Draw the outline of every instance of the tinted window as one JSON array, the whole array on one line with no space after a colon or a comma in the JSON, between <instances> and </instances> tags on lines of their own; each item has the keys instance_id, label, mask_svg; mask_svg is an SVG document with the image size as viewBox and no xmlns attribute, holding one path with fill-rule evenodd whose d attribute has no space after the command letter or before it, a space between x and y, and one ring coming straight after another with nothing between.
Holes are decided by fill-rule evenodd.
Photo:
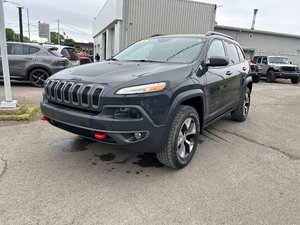
<instances>
[{"instance_id":1,"label":"tinted window","mask_svg":"<svg viewBox=\"0 0 300 225\"><path fill-rule=\"evenodd\" d=\"M263 57L262 62L263 64L267 64L267 57Z\"/></svg>"},{"instance_id":2,"label":"tinted window","mask_svg":"<svg viewBox=\"0 0 300 225\"><path fill-rule=\"evenodd\" d=\"M262 59L260 56L257 61L257 63L261 63Z\"/></svg>"},{"instance_id":3,"label":"tinted window","mask_svg":"<svg viewBox=\"0 0 300 225\"><path fill-rule=\"evenodd\" d=\"M76 54L74 49L72 48L64 48L61 52L62 55L72 60L77 60L78 58L77 54Z\"/></svg>"},{"instance_id":4,"label":"tinted window","mask_svg":"<svg viewBox=\"0 0 300 225\"><path fill-rule=\"evenodd\" d=\"M229 60L231 64L234 64L239 62L239 58L237 50L235 44L234 44L230 42L225 42L225 44L227 48Z\"/></svg>"},{"instance_id":5,"label":"tinted window","mask_svg":"<svg viewBox=\"0 0 300 225\"><path fill-rule=\"evenodd\" d=\"M236 46L240 60L240 61L244 61L245 60L245 56L243 52L239 46Z\"/></svg>"},{"instance_id":6,"label":"tinted window","mask_svg":"<svg viewBox=\"0 0 300 225\"><path fill-rule=\"evenodd\" d=\"M8 54L13 55L25 55L29 54L29 52L30 46L19 44L8 44L8 49L7 47L8 53Z\"/></svg>"},{"instance_id":7,"label":"tinted window","mask_svg":"<svg viewBox=\"0 0 300 225\"><path fill-rule=\"evenodd\" d=\"M220 40L214 40L211 44L207 54L207 58L211 58L213 56L217 56L226 57L225 51L224 49L223 42Z\"/></svg>"},{"instance_id":8,"label":"tinted window","mask_svg":"<svg viewBox=\"0 0 300 225\"><path fill-rule=\"evenodd\" d=\"M32 47L32 45L29 50L29 54L33 54L39 52L40 50L40 49L36 47Z\"/></svg>"}]
</instances>

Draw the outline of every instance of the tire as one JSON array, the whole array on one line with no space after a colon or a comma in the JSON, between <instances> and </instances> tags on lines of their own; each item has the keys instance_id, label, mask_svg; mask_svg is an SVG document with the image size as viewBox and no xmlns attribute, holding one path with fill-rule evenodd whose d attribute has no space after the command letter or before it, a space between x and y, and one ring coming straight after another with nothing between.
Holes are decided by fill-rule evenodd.
<instances>
[{"instance_id":1,"label":"tire","mask_svg":"<svg viewBox=\"0 0 300 225\"><path fill-rule=\"evenodd\" d=\"M198 139L200 132L200 126L199 117L197 111L193 107L181 105L177 111L176 115L173 121L166 144L161 152L157 153L157 157L160 162L166 166L171 168L178 169L182 168L189 164L192 158L197 147Z\"/></svg>"},{"instance_id":2,"label":"tire","mask_svg":"<svg viewBox=\"0 0 300 225\"><path fill-rule=\"evenodd\" d=\"M36 87L43 87L47 78L49 77L49 73L46 70L42 69L35 69L31 71L29 75L29 79L32 85Z\"/></svg>"},{"instance_id":3,"label":"tire","mask_svg":"<svg viewBox=\"0 0 300 225\"><path fill-rule=\"evenodd\" d=\"M252 76L252 78L254 83L258 83L260 81L261 77L261 75L256 75Z\"/></svg>"},{"instance_id":4,"label":"tire","mask_svg":"<svg viewBox=\"0 0 300 225\"><path fill-rule=\"evenodd\" d=\"M231 113L231 115L232 119L236 121L241 122L245 121L249 112L251 100L251 93L249 88L247 87L243 93L240 99L239 103L238 108Z\"/></svg>"},{"instance_id":5,"label":"tire","mask_svg":"<svg viewBox=\"0 0 300 225\"><path fill-rule=\"evenodd\" d=\"M269 70L267 74L267 81L271 83L274 83L276 79L276 76L274 71L273 70Z\"/></svg>"},{"instance_id":6,"label":"tire","mask_svg":"<svg viewBox=\"0 0 300 225\"><path fill-rule=\"evenodd\" d=\"M296 77L298 78L292 78L291 81L293 84L298 84L300 81L300 77Z\"/></svg>"}]
</instances>

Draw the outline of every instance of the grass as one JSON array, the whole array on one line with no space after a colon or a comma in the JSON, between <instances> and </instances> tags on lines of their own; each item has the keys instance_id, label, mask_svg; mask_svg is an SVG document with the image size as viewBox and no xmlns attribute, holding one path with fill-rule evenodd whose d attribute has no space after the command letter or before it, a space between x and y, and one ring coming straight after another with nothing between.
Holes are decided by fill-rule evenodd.
<instances>
[{"instance_id":1,"label":"grass","mask_svg":"<svg viewBox=\"0 0 300 225\"><path fill-rule=\"evenodd\" d=\"M39 107L37 106L29 107L26 105L21 105L20 110L16 111L18 112L6 113L0 116L0 121L29 121L35 118L39 111Z\"/></svg>"}]
</instances>

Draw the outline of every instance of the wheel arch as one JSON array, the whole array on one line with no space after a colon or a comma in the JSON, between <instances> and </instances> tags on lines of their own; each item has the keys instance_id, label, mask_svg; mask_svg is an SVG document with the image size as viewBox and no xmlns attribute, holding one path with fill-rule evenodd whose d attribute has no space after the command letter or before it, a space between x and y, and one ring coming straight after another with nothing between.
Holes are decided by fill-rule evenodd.
<instances>
[{"instance_id":1,"label":"wheel arch","mask_svg":"<svg viewBox=\"0 0 300 225\"><path fill-rule=\"evenodd\" d=\"M192 107L195 108L198 113L199 117L200 125L200 132L201 132L204 125L204 116L205 108L204 95L201 89L195 89L194 90L190 90L182 93L177 96L173 102L168 118L167 126L171 126L170 125L173 120L180 105L187 105Z\"/></svg>"},{"instance_id":2,"label":"wheel arch","mask_svg":"<svg viewBox=\"0 0 300 225\"><path fill-rule=\"evenodd\" d=\"M26 79L29 80L29 76L32 71L36 69L42 69L46 71L49 75L49 76L51 75L51 71L48 67L41 65L35 65L27 69L26 75Z\"/></svg>"}]
</instances>

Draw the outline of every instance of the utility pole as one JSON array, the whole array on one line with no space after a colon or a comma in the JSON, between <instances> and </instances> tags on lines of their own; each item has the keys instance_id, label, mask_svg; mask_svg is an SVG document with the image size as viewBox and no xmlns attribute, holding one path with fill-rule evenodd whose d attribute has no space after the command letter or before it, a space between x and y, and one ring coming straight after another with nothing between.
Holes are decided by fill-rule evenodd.
<instances>
[{"instance_id":1,"label":"utility pole","mask_svg":"<svg viewBox=\"0 0 300 225\"><path fill-rule=\"evenodd\" d=\"M29 43L31 38L30 37L30 29L29 16L29 9L27 8L28 9L25 8L23 9L26 9L27 15L27 19L28 29L28 35L29 41Z\"/></svg>"},{"instance_id":2,"label":"utility pole","mask_svg":"<svg viewBox=\"0 0 300 225\"><path fill-rule=\"evenodd\" d=\"M21 8L20 7L25 10L26 10L27 14L27 18L28 32L28 37L30 42L30 29L29 14L29 9L23 6L18 3L12 1L6 0L2 1L5 2L10 3L17 6L17 8Z\"/></svg>"},{"instance_id":3,"label":"utility pole","mask_svg":"<svg viewBox=\"0 0 300 225\"><path fill-rule=\"evenodd\" d=\"M57 20L58 24L58 45L60 45L60 20L59 19Z\"/></svg>"},{"instance_id":4,"label":"utility pole","mask_svg":"<svg viewBox=\"0 0 300 225\"><path fill-rule=\"evenodd\" d=\"M12 98L9 69L8 59L7 50L6 37L5 28L4 13L3 0L0 0L0 42L2 62L3 72L4 87L5 93L5 100L1 102L1 106L0 104L1 109L5 109L9 108L13 109L17 107L17 101L13 101Z\"/></svg>"},{"instance_id":5,"label":"utility pole","mask_svg":"<svg viewBox=\"0 0 300 225\"><path fill-rule=\"evenodd\" d=\"M19 13L19 19L20 33L20 42L21 42L25 41L23 39L23 30L22 15L22 7L18 7Z\"/></svg>"}]
</instances>

